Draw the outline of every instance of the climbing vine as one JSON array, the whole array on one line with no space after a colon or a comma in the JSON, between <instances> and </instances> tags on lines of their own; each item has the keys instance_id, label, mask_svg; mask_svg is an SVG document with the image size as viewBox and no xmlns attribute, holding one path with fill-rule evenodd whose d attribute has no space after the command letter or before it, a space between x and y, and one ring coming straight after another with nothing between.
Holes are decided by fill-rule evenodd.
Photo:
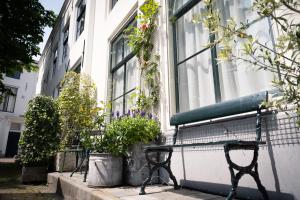
<instances>
[{"instance_id":1,"label":"climbing vine","mask_svg":"<svg viewBox=\"0 0 300 200\"><path fill-rule=\"evenodd\" d=\"M140 12L136 18L139 25L136 27L132 26L126 29L127 36L129 41L128 43L137 57L139 62L140 74L140 87L138 91L137 97L137 101L136 105L138 109L149 111L150 110L158 107L160 92L159 81L160 77L158 68L160 57L153 52L154 45L153 44L153 34L157 26L155 22L159 7L159 4L154 0L146 0L144 4L139 8Z\"/></svg>"}]
</instances>

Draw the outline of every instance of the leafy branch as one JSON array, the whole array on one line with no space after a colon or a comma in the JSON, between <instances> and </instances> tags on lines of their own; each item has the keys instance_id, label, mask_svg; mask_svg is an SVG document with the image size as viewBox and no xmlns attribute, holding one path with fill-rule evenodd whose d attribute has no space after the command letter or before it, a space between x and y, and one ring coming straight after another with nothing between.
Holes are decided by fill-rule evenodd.
<instances>
[{"instance_id":1,"label":"leafy branch","mask_svg":"<svg viewBox=\"0 0 300 200\"><path fill-rule=\"evenodd\" d=\"M219 62L233 62L239 60L252 64L260 69L266 70L278 74L271 83L281 91L282 95L279 99L274 100L269 103L269 106L273 106L281 110L286 110L292 104L295 108L299 117L300 115L300 24L295 20L299 17L300 9L299 11L300 4L295 0L286 1L282 0L278 1L274 0L255 0L251 9L258 14L258 18L246 24L242 23L239 26L234 19L230 18L226 24L222 24L218 10L214 8L215 0L207 0L203 2L206 4L207 12L195 15L193 19L193 23L203 23L210 33L216 35L216 40L208 44L207 47L212 47L217 46L219 50L217 58ZM265 18L270 18L274 23L280 27L280 34L273 47L248 33L247 29L254 24ZM237 44L242 44L242 49L237 53L233 51Z\"/></svg>"}]
</instances>

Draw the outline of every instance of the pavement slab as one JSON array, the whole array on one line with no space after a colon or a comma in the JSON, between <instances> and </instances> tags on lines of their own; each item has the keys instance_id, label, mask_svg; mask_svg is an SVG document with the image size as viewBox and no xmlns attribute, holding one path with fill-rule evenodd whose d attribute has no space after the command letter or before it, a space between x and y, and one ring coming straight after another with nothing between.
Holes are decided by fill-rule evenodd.
<instances>
[{"instance_id":1,"label":"pavement slab","mask_svg":"<svg viewBox=\"0 0 300 200\"><path fill-rule=\"evenodd\" d=\"M82 199L84 196L84 199L107 200L224 200L225 197L218 196L184 188L182 188L179 190L174 190L172 186L164 185L148 185L146 189L147 195L139 195L140 187L132 187L128 186L120 187L105 188L101 187L91 188L87 187L87 183L83 183L83 176L78 173L71 177L70 178L70 173L52 173L48 175L48 183L50 179L49 186L53 185L55 188L55 181L59 182L60 190L62 196L66 199L72 199L71 197L73 196L73 200Z\"/></svg>"}]
</instances>

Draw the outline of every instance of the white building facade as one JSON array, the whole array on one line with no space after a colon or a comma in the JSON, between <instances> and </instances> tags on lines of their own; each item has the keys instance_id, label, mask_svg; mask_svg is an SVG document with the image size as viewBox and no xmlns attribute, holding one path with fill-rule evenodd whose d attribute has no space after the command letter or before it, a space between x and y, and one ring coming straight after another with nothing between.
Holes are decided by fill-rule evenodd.
<instances>
[{"instance_id":1,"label":"white building facade","mask_svg":"<svg viewBox=\"0 0 300 200\"><path fill-rule=\"evenodd\" d=\"M49 95L55 97L59 94L59 84L65 72L71 70L91 75L97 86L98 101L112 101L112 111L126 112L131 106L130 96L138 86L139 81L138 64L137 60L128 47L123 32L126 27L135 24L134 19L144 0L65 0L57 22L49 38L39 62L40 70L37 87L37 93ZM233 63L216 63L215 58L219 49L207 49L203 46L209 41L209 32L200 24L192 23L193 17L204 10L203 2L198 0L158 0L160 7L157 19L157 30L154 36L154 51L160 55L160 97L159 116L162 131L168 139L174 132L174 127L169 125L171 116L176 113L182 112L251 94L272 89L271 81L276 74L265 71L258 71L248 64L243 62ZM267 141L267 145L261 146L259 154L259 169L260 177L269 194L271 199L300 199L300 171L296 168L300 163L299 129L295 125L295 117L287 117L283 112L263 118L263 138ZM221 147L193 148L176 149L172 158L172 169L178 181L183 186L220 194L226 194L230 189L230 176L222 145ZM242 139L252 137L254 133L255 123L253 118L243 119L237 118L233 120L223 120L218 123L203 125L188 130L184 139L191 140L205 141L216 138L225 140L228 136ZM231 17L240 22L252 21L256 16L251 10L251 0L223 0L216 3L223 23ZM278 34L269 19L262 19L249 28L249 32L272 46ZM245 198L258 199L259 195L255 183L251 178L245 176L240 182L238 195ZM238 151L233 153L237 161L244 163L250 162L248 152ZM239 51L238 45L234 51Z\"/></svg>"},{"instance_id":2,"label":"white building facade","mask_svg":"<svg viewBox=\"0 0 300 200\"><path fill-rule=\"evenodd\" d=\"M35 94L36 85L38 76L38 72L29 72L25 71L21 73L17 73L13 76L9 77L5 75L3 82L5 86L11 90L14 95L4 95L2 103L0 105L0 157L12 157L17 154L18 144L19 139L21 132L24 128L24 114L27 108L27 105L30 99L32 99Z\"/></svg>"}]
</instances>

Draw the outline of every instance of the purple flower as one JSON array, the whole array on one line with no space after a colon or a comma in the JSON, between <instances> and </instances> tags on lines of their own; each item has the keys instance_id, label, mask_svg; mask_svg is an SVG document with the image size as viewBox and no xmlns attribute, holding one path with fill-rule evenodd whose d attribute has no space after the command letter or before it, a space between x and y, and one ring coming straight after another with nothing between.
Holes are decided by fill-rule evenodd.
<instances>
[{"instance_id":1,"label":"purple flower","mask_svg":"<svg viewBox=\"0 0 300 200\"><path fill-rule=\"evenodd\" d=\"M132 115L131 114L130 108L127 113L128 116Z\"/></svg>"},{"instance_id":2,"label":"purple flower","mask_svg":"<svg viewBox=\"0 0 300 200\"><path fill-rule=\"evenodd\" d=\"M114 118L114 112L111 113L112 118Z\"/></svg>"},{"instance_id":3,"label":"purple flower","mask_svg":"<svg viewBox=\"0 0 300 200\"><path fill-rule=\"evenodd\" d=\"M140 113L141 117L143 117L147 114L145 113L147 112L143 111Z\"/></svg>"},{"instance_id":4,"label":"purple flower","mask_svg":"<svg viewBox=\"0 0 300 200\"><path fill-rule=\"evenodd\" d=\"M117 111L116 114L117 117L121 116L120 115L119 111Z\"/></svg>"}]
</instances>

